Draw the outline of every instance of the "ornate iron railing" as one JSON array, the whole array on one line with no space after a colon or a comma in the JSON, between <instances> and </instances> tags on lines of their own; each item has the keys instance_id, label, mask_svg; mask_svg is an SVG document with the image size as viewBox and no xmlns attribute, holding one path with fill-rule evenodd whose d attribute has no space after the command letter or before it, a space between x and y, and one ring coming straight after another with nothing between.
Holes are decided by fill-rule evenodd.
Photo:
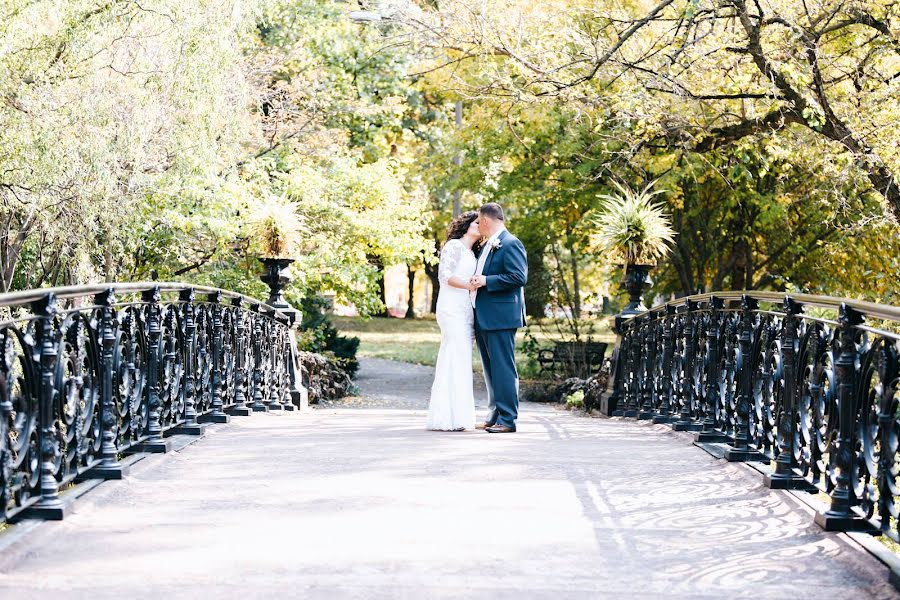
<instances>
[{"instance_id":1,"label":"ornate iron railing","mask_svg":"<svg viewBox=\"0 0 900 600\"><path fill-rule=\"evenodd\" d=\"M830 495L830 507L816 515L816 523L829 530L866 531L899 540L898 521L900 413L897 390L900 373L900 308L828 297L760 292L724 292L687 297L618 320L620 339L616 354L610 401L611 414L671 424L672 429L694 431L697 443L720 443L726 460L774 462L774 470L764 478L770 488L798 489Z\"/></svg>"},{"instance_id":2,"label":"ornate iron railing","mask_svg":"<svg viewBox=\"0 0 900 600\"><path fill-rule=\"evenodd\" d=\"M46 289L0 295L0 391L0 522L27 516L62 519L60 488L80 479L122 477L121 457L133 452L166 452L171 433L200 435L204 422L226 422L230 415L249 415L252 411L293 410L303 391L292 330L294 315L242 295L213 288L171 283L139 283Z\"/></svg>"}]
</instances>

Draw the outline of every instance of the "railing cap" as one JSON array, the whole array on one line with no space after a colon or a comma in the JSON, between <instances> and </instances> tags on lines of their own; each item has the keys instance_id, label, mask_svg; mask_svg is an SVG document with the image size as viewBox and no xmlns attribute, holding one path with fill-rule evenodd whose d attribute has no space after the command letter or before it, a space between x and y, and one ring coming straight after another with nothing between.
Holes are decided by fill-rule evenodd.
<instances>
[{"instance_id":1,"label":"railing cap","mask_svg":"<svg viewBox=\"0 0 900 600\"><path fill-rule=\"evenodd\" d=\"M683 297L669 302L652 307L647 312L662 312L666 310L666 306L673 305L689 312L697 309L697 305L708 303L713 297L728 301L742 302L744 297L748 297L760 303L773 304L782 308L787 298L805 307L825 308L840 311L843 304L869 318L882 319L900 322L900 307L878 303L830 296L821 296L808 294L771 292L747 290L741 291L720 291Z\"/></svg>"},{"instance_id":2,"label":"railing cap","mask_svg":"<svg viewBox=\"0 0 900 600\"><path fill-rule=\"evenodd\" d=\"M178 282L137 282L133 283L106 283L77 286L66 286L34 289L0 294L0 307L30 305L35 313L46 305L47 296L54 296L54 307L57 301L91 296L96 302L98 295L111 293L113 298L127 294L139 294L143 302L160 302L164 292L177 293L182 301L186 301L189 296L193 301L194 294L198 292L209 296L216 295L220 299L229 298L234 306L239 306L244 302L251 306L255 305L271 312L272 317L283 314L278 309L239 293L218 288ZM116 299L111 299L109 303L114 304Z\"/></svg>"}]
</instances>

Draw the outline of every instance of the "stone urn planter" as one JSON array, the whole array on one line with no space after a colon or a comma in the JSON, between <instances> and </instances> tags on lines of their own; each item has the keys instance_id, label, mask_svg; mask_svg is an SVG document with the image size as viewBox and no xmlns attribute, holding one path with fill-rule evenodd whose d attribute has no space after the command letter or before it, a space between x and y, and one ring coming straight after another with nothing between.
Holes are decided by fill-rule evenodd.
<instances>
[{"instance_id":1,"label":"stone urn planter","mask_svg":"<svg viewBox=\"0 0 900 600\"><path fill-rule=\"evenodd\" d=\"M301 317L299 312L286 301L283 294L285 288L293 279L288 267L296 261L290 258L267 257L259 259L264 267L264 272L260 279L269 286L270 294L266 303L286 314L292 319L292 324L299 325Z\"/></svg>"},{"instance_id":2,"label":"stone urn planter","mask_svg":"<svg viewBox=\"0 0 900 600\"><path fill-rule=\"evenodd\" d=\"M292 403L300 409L305 409L308 405L308 391L303 382L303 367L299 358L295 331L300 324L302 319L301 313L290 305L286 300L283 293L285 288L293 279L289 271L290 265L296 261L290 258L270 257L258 258L264 267L264 273L260 276L261 280L269 286L270 294L266 303L288 316L290 320L291 356L288 366L288 374L290 378L290 392Z\"/></svg>"},{"instance_id":3,"label":"stone urn planter","mask_svg":"<svg viewBox=\"0 0 900 600\"><path fill-rule=\"evenodd\" d=\"M630 264L625 267L625 274L621 282L621 288L629 294L629 302L620 314L623 315L630 315L645 312L647 308L643 301L643 294L651 287L653 282L650 276L650 271L654 265L642 264Z\"/></svg>"}]
</instances>

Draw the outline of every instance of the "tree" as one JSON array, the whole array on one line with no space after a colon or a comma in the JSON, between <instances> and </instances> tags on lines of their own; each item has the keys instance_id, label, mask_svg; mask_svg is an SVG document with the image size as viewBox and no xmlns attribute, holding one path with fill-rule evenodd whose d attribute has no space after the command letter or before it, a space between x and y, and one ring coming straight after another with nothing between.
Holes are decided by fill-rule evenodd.
<instances>
[{"instance_id":1,"label":"tree","mask_svg":"<svg viewBox=\"0 0 900 600\"><path fill-rule=\"evenodd\" d=\"M896 179L900 164L893 149L900 145L900 133L893 125L900 113L900 40L897 23L900 4L892 0L825 0L814 3L783 0L637 0L630 2L558 2L555 10L530 11L523 2L511 10L496 10L492 3L458 0L442 2L440 10L406 20L425 45L444 48L455 70L459 62L470 64L471 76L447 75L461 88L478 95L488 94L511 101L550 98L579 105L605 119L620 123L629 148L672 146L701 152L757 134L801 127L830 143L829 152L853 156L853 171L865 174L870 189L882 197L890 214L900 217L900 191ZM838 188L844 185L846 173L832 173Z\"/></svg>"},{"instance_id":2,"label":"tree","mask_svg":"<svg viewBox=\"0 0 900 600\"><path fill-rule=\"evenodd\" d=\"M240 67L240 35L247 17L236 10L221 10L220 3L205 0L189 3L160 0L151 8L132 2L53 1L34 3L6 0L0 3L0 35L5 43L0 58L0 236L0 289L117 278L128 272L128 261L122 258L138 247L133 228L143 225L134 216L143 213L142 204L149 194L178 193L183 188L200 188L218 177L219 166L232 152L239 136L244 87Z\"/></svg>"}]
</instances>

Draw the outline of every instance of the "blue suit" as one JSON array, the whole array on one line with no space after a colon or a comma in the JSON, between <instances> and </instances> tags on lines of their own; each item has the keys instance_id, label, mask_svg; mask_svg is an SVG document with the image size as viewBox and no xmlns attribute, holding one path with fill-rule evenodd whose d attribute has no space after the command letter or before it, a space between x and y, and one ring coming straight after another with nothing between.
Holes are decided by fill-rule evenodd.
<instances>
[{"instance_id":1,"label":"blue suit","mask_svg":"<svg viewBox=\"0 0 900 600\"><path fill-rule=\"evenodd\" d=\"M499 246L493 249L485 248L481 252L489 252L482 273L486 279L486 285L478 290L475 305L475 319L476 339L481 357L489 399L489 411L485 422L490 425L495 423L515 428L518 414L518 377L515 361L515 331L525 325L525 311L523 289L527 281L528 269L526 252L521 242L507 231L503 231L498 238Z\"/></svg>"}]
</instances>

